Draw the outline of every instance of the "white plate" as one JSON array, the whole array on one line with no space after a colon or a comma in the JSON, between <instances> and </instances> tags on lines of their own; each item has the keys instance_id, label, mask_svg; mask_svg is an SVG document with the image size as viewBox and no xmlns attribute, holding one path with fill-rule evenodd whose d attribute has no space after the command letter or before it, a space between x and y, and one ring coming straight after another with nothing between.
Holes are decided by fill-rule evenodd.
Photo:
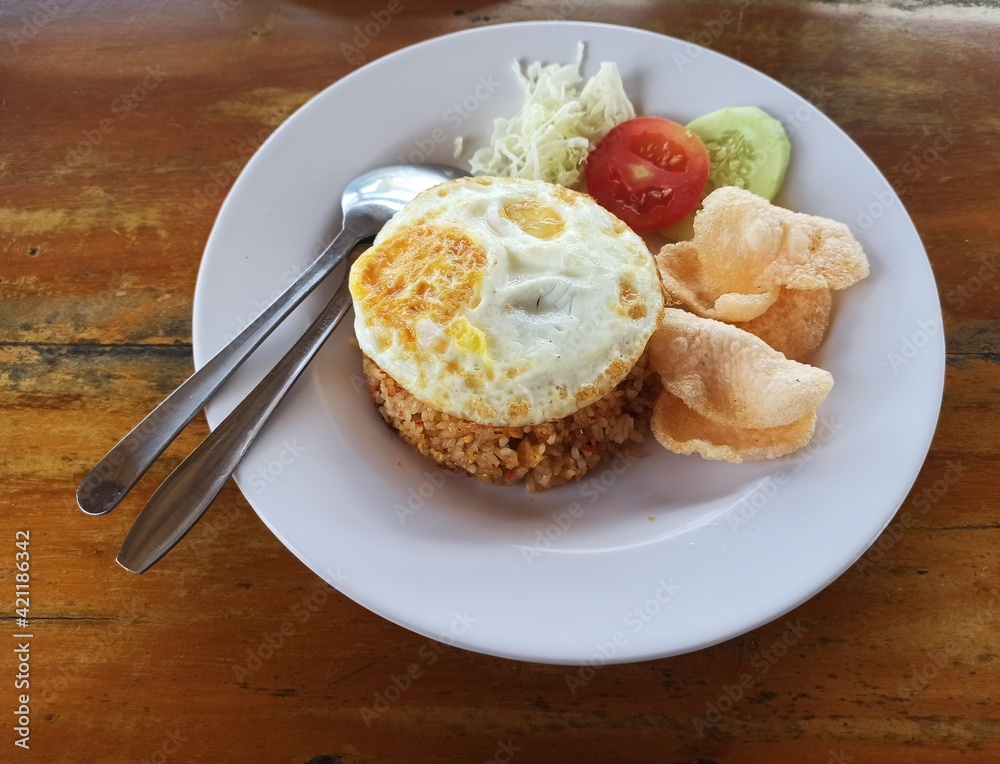
<instances>
[{"instance_id":1,"label":"white plate","mask_svg":"<svg viewBox=\"0 0 1000 764\"><path fill-rule=\"evenodd\" d=\"M833 372L837 384L822 408L818 435L807 449L786 459L737 466L670 454L651 441L642 460L604 466L585 481L535 496L446 473L405 445L381 421L360 381L360 354L350 346L351 320L345 321L293 391L237 473L239 485L263 521L311 569L363 606L415 632L480 652L530 661L571 664L633 661L689 652L738 635L780 616L817 593L858 559L890 521L917 476L935 428L943 387L944 347L936 285L916 230L884 177L847 136L805 100L764 75L716 53L661 35L608 25L545 22L485 27L431 40L369 64L320 93L277 130L250 161L225 201L207 246L197 285L194 314L195 362L199 367L306 264L339 227L338 195L347 179L373 166L407 160L453 163L453 138L465 137L463 161L487 139L493 117L514 113L522 99L511 61L571 62L579 40L587 43L586 75L604 60L616 62L639 113L686 121L727 105L757 105L785 121L793 144L792 163L779 204L849 223L871 257L871 277L838 296L835 321L816 362ZM290 318L207 409L214 427L305 327L331 293L325 287Z\"/></svg>"}]
</instances>

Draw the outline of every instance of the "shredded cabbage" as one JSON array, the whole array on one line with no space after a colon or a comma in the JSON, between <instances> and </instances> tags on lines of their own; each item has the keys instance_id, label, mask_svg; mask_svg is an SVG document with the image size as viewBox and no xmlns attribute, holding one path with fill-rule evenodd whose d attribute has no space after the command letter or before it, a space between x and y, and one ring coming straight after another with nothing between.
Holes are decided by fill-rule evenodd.
<instances>
[{"instance_id":1,"label":"shredded cabbage","mask_svg":"<svg viewBox=\"0 0 1000 764\"><path fill-rule=\"evenodd\" d=\"M602 63L597 74L580 89L583 79L580 72L585 45L580 43L576 64L542 66L539 62L530 64L524 72L515 60L514 69L525 90L525 102L520 111L511 118L496 118L490 145L475 151L470 163L473 174L542 180L570 187L579 181L581 164L599 140L618 124L635 116L635 111L625 91L615 63Z\"/></svg>"}]
</instances>

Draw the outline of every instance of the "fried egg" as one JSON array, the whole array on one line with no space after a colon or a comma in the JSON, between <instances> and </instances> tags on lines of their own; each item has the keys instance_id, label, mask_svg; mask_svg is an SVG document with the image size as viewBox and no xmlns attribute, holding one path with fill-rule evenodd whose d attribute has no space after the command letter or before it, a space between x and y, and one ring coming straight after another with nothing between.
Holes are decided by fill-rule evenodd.
<instances>
[{"instance_id":1,"label":"fried egg","mask_svg":"<svg viewBox=\"0 0 1000 764\"><path fill-rule=\"evenodd\" d=\"M440 411L481 424L497 426L531 425L562 418L603 397L624 379L644 350L663 305L655 263L641 238L587 195L540 181L483 177L453 180L421 193L387 223L370 248L351 267L349 284L354 304L356 336L362 351L418 399Z\"/></svg>"}]
</instances>

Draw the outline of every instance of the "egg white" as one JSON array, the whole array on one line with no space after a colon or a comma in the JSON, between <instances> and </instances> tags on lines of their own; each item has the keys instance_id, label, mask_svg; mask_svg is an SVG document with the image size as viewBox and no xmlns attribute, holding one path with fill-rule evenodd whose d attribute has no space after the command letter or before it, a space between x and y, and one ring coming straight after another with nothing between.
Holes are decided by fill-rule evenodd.
<instances>
[{"instance_id":1,"label":"egg white","mask_svg":"<svg viewBox=\"0 0 1000 764\"><path fill-rule=\"evenodd\" d=\"M354 300L356 336L363 352L421 401L441 411L485 425L520 426L560 419L603 397L623 379L644 350L663 305L655 264L643 241L624 224L585 195L539 181L493 178L468 178L447 182L420 194L386 225L371 248L351 267L350 284Z\"/></svg>"}]
</instances>

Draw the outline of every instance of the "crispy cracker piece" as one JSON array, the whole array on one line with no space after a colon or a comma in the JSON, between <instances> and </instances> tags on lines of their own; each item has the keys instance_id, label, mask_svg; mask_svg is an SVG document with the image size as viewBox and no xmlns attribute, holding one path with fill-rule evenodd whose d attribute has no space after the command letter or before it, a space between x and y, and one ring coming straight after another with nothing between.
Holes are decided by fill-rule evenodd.
<instances>
[{"instance_id":1,"label":"crispy cracker piece","mask_svg":"<svg viewBox=\"0 0 1000 764\"><path fill-rule=\"evenodd\" d=\"M704 317L733 322L750 320L760 315L776 301L780 287L804 290L845 288L868 275L869 267L865 253L846 225L825 218L798 213L778 207L748 191L734 187L720 187L707 196L695 218L693 241L665 245L655 259L668 297Z\"/></svg>"},{"instance_id":2,"label":"crispy cracker piece","mask_svg":"<svg viewBox=\"0 0 1000 764\"><path fill-rule=\"evenodd\" d=\"M653 367L660 375L666 390L683 400L692 410L715 423L750 429L771 428L789 424L813 412L829 393L833 385L832 375L821 369L790 360L757 337L737 327L674 308L665 308L648 346Z\"/></svg>"},{"instance_id":3,"label":"crispy cracker piece","mask_svg":"<svg viewBox=\"0 0 1000 764\"><path fill-rule=\"evenodd\" d=\"M651 430L655 438L666 448L675 453L688 455L696 453L706 459L740 463L745 460L758 460L775 458L789 454L806 445L814 433L817 417L814 411L791 423L774 428L748 429L717 423L695 412L678 397L663 390L655 405L651 421Z\"/></svg>"},{"instance_id":4,"label":"crispy cracker piece","mask_svg":"<svg viewBox=\"0 0 1000 764\"><path fill-rule=\"evenodd\" d=\"M766 342L769 346L795 361L806 362L818 348L822 342L830 322L832 307L832 294L830 289L808 290L782 289L775 303L758 317L746 322L734 322L733 325L752 333Z\"/></svg>"},{"instance_id":5,"label":"crispy cracker piece","mask_svg":"<svg viewBox=\"0 0 1000 764\"><path fill-rule=\"evenodd\" d=\"M737 293L715 294L715 290L707 282L698 251L693 242L682 242L665 246L654 256L663 288L666 303L681 306L703 317L729 321L749 321L759 316L778 300L779 289L774 289L762 293L745 295Z\"/></svg>"}]
</instances>

